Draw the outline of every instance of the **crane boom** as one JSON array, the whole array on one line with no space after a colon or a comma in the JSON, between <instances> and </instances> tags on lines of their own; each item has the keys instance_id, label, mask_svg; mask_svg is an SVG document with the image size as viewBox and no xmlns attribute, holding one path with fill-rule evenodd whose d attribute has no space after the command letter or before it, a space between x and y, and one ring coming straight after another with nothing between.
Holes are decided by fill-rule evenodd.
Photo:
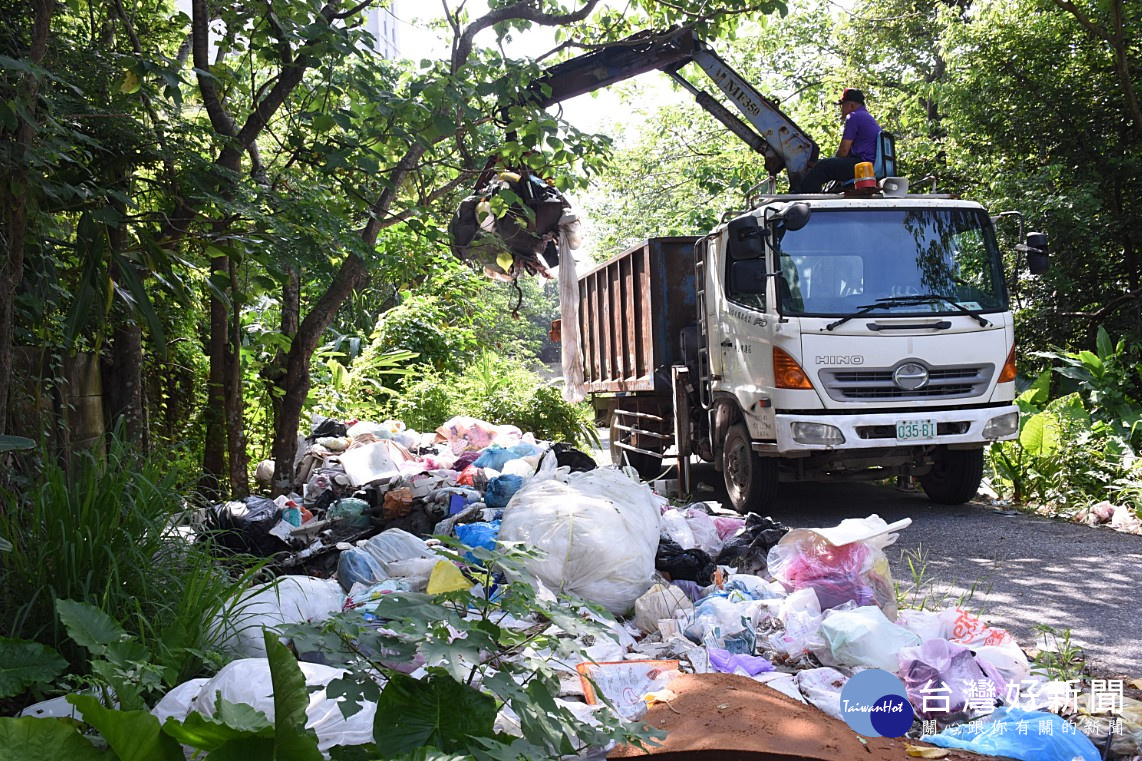
<instances>
[{"instance_id":1,"label":"crane boom","mask_svg":"<svg viewBox=\"0 0 1142 761\"><path fill-rule=\"evenodd\" d=\"M770 100L762 95L690 30L673 29L663 33L648 31L631 36L620 42L552 66L529 88L532 94L531 102L543 107L598 89L655 69L662 70L695 96L697 102L754 150L764 156L766 168L772 175L786 169L792 186L796 187L817 157L819 149L815 142ZM744 116L748 123L735 115L716 98L682 77L679 71L691 62L696 63Z\"/></svg>"}]
</instances>

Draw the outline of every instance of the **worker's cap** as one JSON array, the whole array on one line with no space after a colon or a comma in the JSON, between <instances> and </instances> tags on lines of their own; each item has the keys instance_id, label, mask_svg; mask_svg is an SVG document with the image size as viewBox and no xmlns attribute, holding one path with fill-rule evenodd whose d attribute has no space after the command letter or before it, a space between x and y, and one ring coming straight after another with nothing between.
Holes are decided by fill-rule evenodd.
<instances>
[{"instance_id":1,"label":"worker's cap","mask_svg":"<svg viewBox=\"0 0 1142 761\"><path fill-rule=\"evenodd\" d=\"M837 101L837 105L847 102L854 102L863 104L865 100L863 92L858 89L852 88L847 88L843 91L841 99Z\"/></svg>"}]
</instances>

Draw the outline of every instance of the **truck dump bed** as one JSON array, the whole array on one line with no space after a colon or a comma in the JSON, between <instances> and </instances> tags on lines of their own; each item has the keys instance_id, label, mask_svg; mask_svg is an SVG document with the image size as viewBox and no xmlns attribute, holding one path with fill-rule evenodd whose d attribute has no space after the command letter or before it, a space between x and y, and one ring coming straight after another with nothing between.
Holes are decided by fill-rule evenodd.
<instances>
[{"instance_id":1,"label":"truck dump bed","mask_svg":"<svg viewBox=\"0 0 1142 761\"><path fill-rule=\"evenodd\" d=\"M580 276L579 324L587 391L592 393L647 391L670 391L670 372L658 372L681 360L680 337L682 329L697 322L695 285L694 246L698 236L650 238Z\"/></svg>"}]
</instances>

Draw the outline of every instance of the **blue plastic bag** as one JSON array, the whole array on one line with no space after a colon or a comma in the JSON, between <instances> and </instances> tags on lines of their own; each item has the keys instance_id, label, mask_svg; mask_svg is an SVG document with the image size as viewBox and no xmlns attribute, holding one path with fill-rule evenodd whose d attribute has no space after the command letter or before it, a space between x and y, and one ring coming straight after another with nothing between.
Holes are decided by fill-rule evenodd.
<instances>
[{"instance_id":1,"label":"blue plastic bag","mask_svg":"<svg viewBox=\"0 0 1142 761\"><path fill-rule=\"evenodd\" d=\"M364 550L355 547L344 551L339 556L336 574L339 582L346 592L350 591L353 585L357 583L372 585L387 578L387 575L375 558Z\"/></svg>"},{"instance_id":2,"label":"blue plastic bag","mask_svg":"<svg viewBox=\"0 0 1142 761\"><path fill-rule=\"evenodd\" d=\"M468 547L480 547L490 550L495 550L501 522L497 521L462 524L455 527L455 533L458 540ZM466 559L474 563L480 563L470 552L465 554Z\"/></svg>"},{"instance_id":3,"label":"blue plastic bag","mask_svg":"<svg viewBox=\"0 0 1142 761\"><path fill-rule=\"evenodd\" d=\"M490 468L501 472L508 461L537 454L543 451L540 447L525 442L521 442L509 448L503 448L497 445L488 446L473 463L478 468Z\"/></svg>"},{"instance_id":4,"label":"blue plastic bag","mask_svg":"<svg viewBox=\"0 0 1142 761\"><path fill-rule=\"evenodd\" d=\"M996 709L977 732L970 731L970 725L962 724L949 727L938 735L924 735L921 740L940 747L964 749L975 753L1008 757L1025 761L1071 761L1076 758L1085 761L1099 761L1101 757L1093 743L1084 735L1057 715L1039 711L1026 711L1018 708L1001 707ZM1050 730L1041 731L1040 722L1048 722ZM1019 734L1020 723L1026 724L1026 734Z\"/></svg>"},{"instance_id":5,"label":"blue plastic bag","mask_svg":"<svg viewBox=\"0 0 1142 761\"><path fill-rule=\"evenodd\" d=\"M497 508L502 508L506 507L511 498L522 486L525 478L517 475L503 475L492 479L488 483L485 495L485 503L488 507Z\"/></svg>"},{"instance_id":6,"label":"blue plastic bag","mask_svg":"<svg viewBox=\"0 0 1142 761\"><path fill-rule=\"evenodd\" d=\"M751 677L761 673L773 672L775 669L771 662L762 657L749 654L734 653L718 648L709 648L708 653L711 666L718 672L734 674L740 671Z\"/></svg>"}]
</instances>

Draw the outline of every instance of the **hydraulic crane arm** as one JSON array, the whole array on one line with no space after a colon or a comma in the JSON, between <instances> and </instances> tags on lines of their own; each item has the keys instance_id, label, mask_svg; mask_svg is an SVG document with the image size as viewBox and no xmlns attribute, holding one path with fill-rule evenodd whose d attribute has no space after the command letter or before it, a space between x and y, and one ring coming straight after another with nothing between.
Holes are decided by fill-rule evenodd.
<instances>
[{"instance_id":1,"label":"hydraulic crane arm","mask_svg":"<svg viewBox=\"0 0 1142 761\"><path fill-rule=\"evenodd\" d=\"M818 158L818 145L772 102L761 95L690 30L672 30L665 33L642 32L618 43L553 66L531 86L532 101L543 107L586 93L655 69L662 70L695 96L698 103L753 149L764 156L766 169L771 175L786 169L792 187L796 188L812 163ZM748 123L737 117L718 100L681 76L679 71L690 62L696 63L746 118Z\"/></svg>"}]
</instances>

